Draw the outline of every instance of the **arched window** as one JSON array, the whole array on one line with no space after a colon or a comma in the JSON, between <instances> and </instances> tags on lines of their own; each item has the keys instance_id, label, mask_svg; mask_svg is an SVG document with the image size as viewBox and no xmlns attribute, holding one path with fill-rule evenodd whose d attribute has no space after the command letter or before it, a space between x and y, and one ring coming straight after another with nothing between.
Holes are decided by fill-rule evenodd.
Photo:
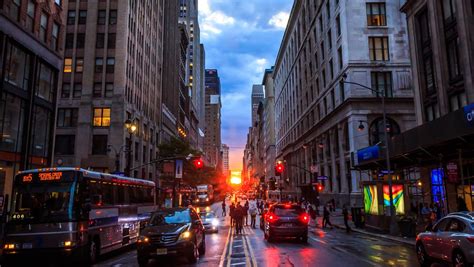
<instances>
[{"instance_id":1,"label":"arched window","mask_svg":"<svg viewBox=\"0 0 474 267\"><path fill-rule=\"evenodd\" d=\"M377 119L373 121L370 127L370 141L371 145L375 145L380 142L383 144L384 142L384 130L387 130L388 136L391 137L395 136L399 134L400 134L400 128L398 124L393 120L389 118L387 118L387 123L386 127L384 127L383 122L383 118L377 118Z\"/></svg>"}]
</instances>

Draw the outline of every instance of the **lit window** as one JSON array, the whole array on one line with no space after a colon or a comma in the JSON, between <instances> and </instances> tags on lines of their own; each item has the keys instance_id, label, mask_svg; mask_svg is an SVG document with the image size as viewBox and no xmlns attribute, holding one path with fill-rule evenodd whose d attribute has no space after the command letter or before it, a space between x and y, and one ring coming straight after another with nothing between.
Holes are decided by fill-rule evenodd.
<instances>
[{"instance_id":1,"label":"lit window","mask_svg":"<svg viewBox=\"0 0 474 267\"><path fill-rule=\"evenodd\" d=\"M390 59L389 58L388 37L369 37L369 44L370 60L375 61L387 61Z\"/></svg>"},{"instance_id":2,"label":"lit window","mask_svg":"<svg viewBox=\"0 0 474 267\"><path fill-rule=\"evenodd\" d=\"M83 71L84 59L82 58L76 58L76 62L75 71L78 73L82 73Z\"/></svg>"},{"instance_id":3,"label":"lit window","mask_svg":"<svg viewBox=\"0 0 474 267\"><path fill-rule=\"evenodd\" d=\"M386 10L385 3L367 3L366 7L367 17L367 22L368 26L385 26L387 25L386 20Z\"/></svg>"},{"instance_id":4,"label":"lit window","mask_svg":"<svg viewBox=\"0 0 474 267\"><path fill-rule=\"evenodd\" d=\"M110 108L94 108L94 115L93 122L93 126L98 127L106 127L110 126L111 115L111 111Z\"/></svg>"},{"instance_id":5,"label":"lit window","mask_svg":"<svg viewBox=\"0 0 474 267\"><path fill-rule=\"evenodd\" d=\"M63 72L66 73L71 73L72 71L72 58L65 58L64 61L64 67Z\"/></svg>"}]
</instances>

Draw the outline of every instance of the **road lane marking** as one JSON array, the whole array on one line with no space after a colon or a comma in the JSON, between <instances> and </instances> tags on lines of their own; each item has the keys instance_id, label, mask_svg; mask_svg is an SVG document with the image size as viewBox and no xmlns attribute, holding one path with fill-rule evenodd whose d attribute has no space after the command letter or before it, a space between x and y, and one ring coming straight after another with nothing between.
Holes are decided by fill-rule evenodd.
<instances>
[{"instance_id":1,"label":"road lane marking","mask_svg":"<svg viewBox=\"0 0 474 267\"><path fill-rule=\"evenodd\" d=\"M320 243L327 244L327 242L313 237L311 237L309 238L315 241Z\"/></svg>"},{"instance_id":2,"label":"road lane marking","mask_svg":"<svg viewBox=\"0 0 474 267\"><path fill-rule=\"evenodd\" d=\"M248 240L246 235L245 239L248 245L249 249L250 256L252 263L253 266L256 267L257 267L257 264L254 253L253 252L253 248L249 239ZM255 233L252 228L251 230L253 233L255 237Z\"/></svg>"},{"instance_id":3,"label":"road lane marking","mask_svg":"<svg viewBox=\"0 0 474 267\"><path fill-rule=\"evenodd\" d=\"M224 248L223 254L221 255L220 264L219 262L219 267L223 267L225 259L226 259L226 254L227 256L228 249L230 238L232 231L232 227L230 227L229 230L228 234Z\"/></svg>"},{"instance_id":4,"label":"road lane marking","mask_svg":"<svg viewBox=\"0 0 474 267\"><path fill-rule=\"evenodd\" d=\"M246 263L245 262L241 262L239 263L235 263L229 264L232 266L242 265L246 265Z\"/></svg>"}]
</instances>

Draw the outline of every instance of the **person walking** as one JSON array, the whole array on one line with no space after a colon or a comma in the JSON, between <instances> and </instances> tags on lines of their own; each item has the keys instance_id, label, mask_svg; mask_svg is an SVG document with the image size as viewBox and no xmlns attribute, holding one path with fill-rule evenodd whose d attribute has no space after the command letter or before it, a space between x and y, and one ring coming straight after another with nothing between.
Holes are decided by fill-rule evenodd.
<instances>
[{"instance_id":1,"label":"person walking","mask_svg":"<svg viewBox=\"0 0 474 267\"><path fill-rule=\"evenodd\" d=\"M349 213L346 205L344 203L342 212L343 216L344 222L346 228L346 232L349 233L352 231L352 230L348 223L349 217Z\"/></svg>"},{"instance_id":2,"label":"person walking","mask_svg":"<svg viewBox=\"0 0 474 267\"><path fill-rule=\"evenodd\" d=\"M255 204L251 204L250 206L249 213L250 211L251 221L251 227L255 229L256 227L256 220L257 212L257 208Z\"/></svg>"},{"instance_id":3,"label":"person walking","mask_svg":"<svg viewBox=\"0 0 474 267\"><path fill-rule=\"evenodd\" d=\"M328 224L331 228L333 227L330 221L330 212L327 206L328 205L324 206L322 227L325 228Z\"/></svg>"},{"instance_id":4,"label":"person walking","mask_svg":"<svg viewBox=\"0 0 474 267\"><path fill-rule=\"evenodd\" d=\"M226 207L225 198L222 202L222 217L225 217L226 215Z\"/></svg>"},{"instance_id":5,"label":"person walking","mask_svg":"<svg viewBox=\"0 0 474 267\"><path fill-rule=\"evenodd\" d=\"M245 221L245 226L248 226L248 218L249 204L248 200L247 200L243 208L243 214Z\"/></svg>"},{"instance_id":6,"label":"person walking","mask_svg":"<svg viewBox=\"0 0 474 267\"><path fill-rule=\"evenodd\" d=\"M235 211L235 207L234 203L231 203L229 210L229 215L231 219L231 227L233 227L235 223L234 215Z\"/></svg>"},{"instance_id":7,"label":"person walking","mask_svg":"<svg viewBox=\"0 0 474 267\"><path fill-rule=\"evenodd\" d=\"M244 214L243 211L244 208L240 205L238 204L234 211L234 218L236 227L235 234L237 235L242 233L242 229L243 215Z\"/></svg>"}]
</instances>

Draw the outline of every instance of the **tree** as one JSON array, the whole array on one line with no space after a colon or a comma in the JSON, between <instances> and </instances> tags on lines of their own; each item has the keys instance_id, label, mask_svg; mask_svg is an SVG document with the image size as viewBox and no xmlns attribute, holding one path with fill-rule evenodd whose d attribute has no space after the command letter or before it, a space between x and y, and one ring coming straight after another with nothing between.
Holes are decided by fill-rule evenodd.
<instances>
[{"instance_id":1,"label":"tree","mask_svg":"<svg viewBox=\"0 0 474 267\"><path fill-rule=\"evenodd\" d=\"M193 149L188 142L175 137L172 137L170 141L163 143L158 146L159 153L159 157L161 158L178 157L182 156L185 157L191 154L195 156L199 156L203 154L200 151Z\"/></svg>"}]
</instances>

